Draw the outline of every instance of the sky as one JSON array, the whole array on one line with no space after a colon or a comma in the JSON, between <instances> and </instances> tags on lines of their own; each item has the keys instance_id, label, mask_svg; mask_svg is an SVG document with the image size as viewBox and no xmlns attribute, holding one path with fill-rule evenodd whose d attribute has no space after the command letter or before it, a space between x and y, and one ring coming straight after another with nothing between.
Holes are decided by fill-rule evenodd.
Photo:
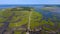
<instances>
[{"instance_id":1,"label":"sky","mask_svg":"<svg viewBox=\"0 0 60 34\"><path fill-rule=\"evenodd\" d=\"M60 4L60 0L0 0L0 4Z\"/></svg>"}]
</instances>

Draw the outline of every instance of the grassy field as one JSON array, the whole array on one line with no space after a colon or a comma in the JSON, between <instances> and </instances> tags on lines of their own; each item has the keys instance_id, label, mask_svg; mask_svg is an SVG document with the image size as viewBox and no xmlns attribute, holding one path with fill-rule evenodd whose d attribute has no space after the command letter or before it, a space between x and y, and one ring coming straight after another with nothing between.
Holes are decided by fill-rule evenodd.
<instances>
[{"instance_id":1,"label":"grassy field","mask_svg":"<svg viewBox=\"0 0 60 34\"><path fill-rule=\"evenodd\" d=\"M42 14L32 9L33 10L28 10L31 8L27 9L26 8L21 10L16 8L12 8L10 9L5 9L4 11L0 11L0 27L2 27L6 25L7 24L3 24L7 22L10 24L8 24L8 28L6 29L11 29L16 28L14 31L14 34L21 34L22 31L17 31L17 28L19 29L20 28L24 28L23 26L24 24L26 30L28 27L29 18L30 12L32 12L31 16L30 19L31 17L30 28L31 30L38 29L39 31L41 26L42 27L44 31L52 31L50 30L55 31L60 27L60 23L58 23L58 27L56 28L54 28L54 22L51 21L51 18L47 19L49 20L47 22L44 18L42 21L43 15ZM52 17L56 20L58 19L56 17ZM26 33L25 31L24 34Z\"/></svg>"}]
</instances>

